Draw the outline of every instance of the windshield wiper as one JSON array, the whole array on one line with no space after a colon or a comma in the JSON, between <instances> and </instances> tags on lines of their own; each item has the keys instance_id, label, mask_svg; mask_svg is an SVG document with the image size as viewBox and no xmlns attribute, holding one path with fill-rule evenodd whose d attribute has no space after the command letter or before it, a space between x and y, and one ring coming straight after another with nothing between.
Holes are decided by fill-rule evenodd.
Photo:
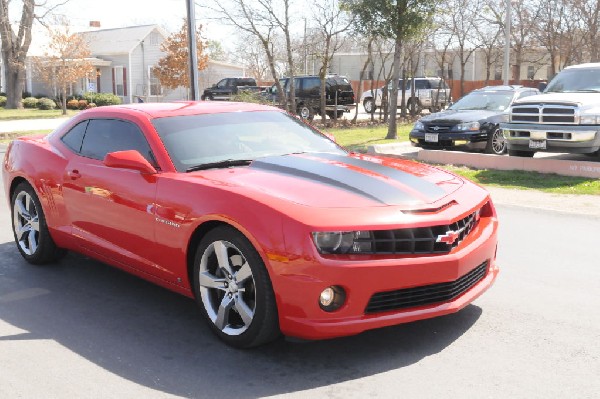
<instances>
[{"instance_id":1,"label":"windshield wiper","mask_svg":"<svg viewBox=\"0 0 600 399\"><path fill-rule=\"evenodd\" d=\"M225 168L239 166L245 166L250 164L254 160L240 159L229 159L221 161L201 164L190 167L185 171L188 172L217 168Z\"/></svg>"}]
</instances>

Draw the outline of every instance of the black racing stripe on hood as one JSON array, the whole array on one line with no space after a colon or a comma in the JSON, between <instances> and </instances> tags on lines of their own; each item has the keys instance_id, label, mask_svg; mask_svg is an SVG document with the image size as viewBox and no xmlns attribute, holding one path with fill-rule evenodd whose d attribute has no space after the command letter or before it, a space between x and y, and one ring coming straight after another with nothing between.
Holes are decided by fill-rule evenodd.
<instances>
[{"instance_id":1,"label":"black racing stripe on hood","mask_svg":"<svg viewBox=\"0 0 600 399\"><path fill-rule=\"evenodd\" d=\"M445 195L444 190L435 184L424 179L403 171L377 163L368 161L361 159L348 156L342 156L335 154L320 153L311 155L332 161L339 162L362 168L397 181L406 186L420 193L430 199L437 199Z\"/></svg>"},{"instance_id":2,"label":"black racing stripe on hood","mask_svg":"<svg viewBox=\"0 0 600 399\"><path fill-rule=\"evenodd\" d=\"M395 205L408 202L422 202L422 200L399 188L373 176L332 163L324 156L321 160L289 155L259 158L252 162L250 168L280 173L311 180L325 184L357 194L387 205ZM342 156L337 160L341 163L350 163L351 158ZM318 154L309 154L313 156Z\"/></svg>"}]
</instances>

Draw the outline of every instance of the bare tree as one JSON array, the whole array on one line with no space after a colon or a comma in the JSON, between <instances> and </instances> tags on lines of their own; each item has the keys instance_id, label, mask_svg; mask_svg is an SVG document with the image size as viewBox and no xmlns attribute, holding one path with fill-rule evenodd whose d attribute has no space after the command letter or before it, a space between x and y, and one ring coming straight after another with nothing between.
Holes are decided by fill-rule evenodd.
<instances>
[{"instance_id":1,"label":"bare tree","mask_svg":"<svg viewBox=\"0 0 600 399\"><path fill-rule=\"evenodd\" d=\"M284 105L285 109L295 111L294 85L291 84L290 102L287 96L279 80L279 75L275 60L275 52L273 41L276 31L279 27L278 21L275 20L273 16L275 13L271 0L262 0L258 2L247 0L233 0L225 1L215 0L209 9L215 12L219 19L235 27L241 31L256 37L260 43L265 53L271 75L276 85L280 103ZM287 6L289 0L284 0ZM201 7L206 6L198 4ZM287 19L287 11L285 13Z\"/></svg>"},{"instance_id":2,"label":"bare tree","mask_svg":"<svg viewBox=\"0 0 600 399\"><path fill-rule=\"evenodd\" d=\"M57 7L66 3L67 0L51 5L46 1L37 4L35 0L22 0L21 18L16 31L13 28L11 19L9 15L9 8L10 0L0 0L0 32L2 47L2 61L5 67L6 72L5 79L5 85L7 93L7 101L6 108L12 109L21 108L21 98L23 89L25 74L25 63L27 55L32 38L32 27L35 20L43 21L43 18ZM42 14L38 15L35 12L37 7L42 10Z\"/></svg>"},{"instance_id":3,"label":"bare tree","mask_svg":"<svg viewBox=\"0 0 600 399\"><path fill-rule=\"evenodd\" d=\"M320 62L319 76L321 80L320 95L320 110L322 121L325 122L326 114L326 78L332 58L343 44L343 38L342 34L350 29L353 21L351 17L341 9L337 0L314 0L311 6L313 13L313 21L316 26L314 38L317 39L314 47L316 51L314 55ZM337 110L329 114L333 118L337 119Z\"/></svg>"},{"instance_id":4,"label":"bare tree","mask_svg":"<svg viewBox=\"0 0 600 399\"><path fill-rule=\"evenodd\" d=\"M483 51L485 66L485 85L488 85L491 75L493 66L500 64L503 53L503 26L495 17L494 13L491 11L496 4L497 6L497 1L493 0L483 0L481 4L482 9L475 21L475 27L476 37L480 44L480 47Z\"/></svg>"},{"instance_id":5,"label":"bare tree","mask_svg":"<svg viewBox=\"0 0 600 399\"><path fill-rule=\"evenodd\" d=\"M576 18L580 20L582 26L587 28L584 32L584 46L587 50L588 54L588 60L591 62L600 62L600 47L598 43L600 40L600 1L596 0L574 0L573 6Z\"/></svg>"}]
</instances>

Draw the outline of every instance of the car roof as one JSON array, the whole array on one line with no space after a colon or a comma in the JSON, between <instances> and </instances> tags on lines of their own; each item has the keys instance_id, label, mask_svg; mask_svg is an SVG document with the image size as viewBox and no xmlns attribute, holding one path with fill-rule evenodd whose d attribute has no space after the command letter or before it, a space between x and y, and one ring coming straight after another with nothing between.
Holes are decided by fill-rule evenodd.
<instances>
[{"instance_id":1,"label":"car roof","mask_svg":"<svg viewBox=\"0 0 600 399\"><path fill-rule=\"evenodd\" d=\"M155 103L137 103L93 108L84 112L89 116L100 115L111 112L128 114L133 113L142 113L152 119L166 117L208 114L238 112L275 111L284 112L281 109L274 107L258 104L236 102L194 101L179 101L175 102Z\"/></svg>"},{"instance_id":2,"label":"car roof","mask_svg":"<svg viewBox=\"0 0 600 399\"><path fill-rule=\"evenodd\" d=\"M488 86L478 89L472 91L477 92L482 92L503 91L517 92L524 91L538 91L538 89L536 88L527 87L520 85L500 85L496 86Z\"/></svg>"}]
</instances>

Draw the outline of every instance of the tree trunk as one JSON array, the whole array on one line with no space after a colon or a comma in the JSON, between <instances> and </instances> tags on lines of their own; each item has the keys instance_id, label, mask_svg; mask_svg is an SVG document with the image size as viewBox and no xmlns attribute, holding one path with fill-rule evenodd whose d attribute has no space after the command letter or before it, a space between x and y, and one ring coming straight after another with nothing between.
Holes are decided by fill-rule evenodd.
<instances>
[{"instance_id":1,"label":"tree trunk","mask_svg":"<svg viewBox=\"0 0 600 399\"><path fill-rule=\"evenodd\" d=\"M6 88L7 102L5 108L8 109L23 109L22 101L23 85L22 72L16 68L12 70L6 70Z\"/></svg>"},{"instance_id":2,"label":"tree trunk","mask_svg":"<svg viewBox=\"0 0 600 399\"><path fill-rule=\"evenodd\" d=\"M67 102L67 89L65 85L63 85L62 90L61 107L62 111L62 115L67 115L67 110L66 106Z\"/></svg>"},{"instance_id":3,"label":"tree trunk","mask_svg":"<svg viewBox=\"0 0 600 399\"><path fill-rule=\"evenodd\" d=\"M402 45L401 34L396 34L393 65L392 82L392 89L389 95L389 109L390 117L386 139L397 139L397 120L396 116L397 114L398 86L400 75L400 65L402 49Z\"/></svg>"}]
</instances>

